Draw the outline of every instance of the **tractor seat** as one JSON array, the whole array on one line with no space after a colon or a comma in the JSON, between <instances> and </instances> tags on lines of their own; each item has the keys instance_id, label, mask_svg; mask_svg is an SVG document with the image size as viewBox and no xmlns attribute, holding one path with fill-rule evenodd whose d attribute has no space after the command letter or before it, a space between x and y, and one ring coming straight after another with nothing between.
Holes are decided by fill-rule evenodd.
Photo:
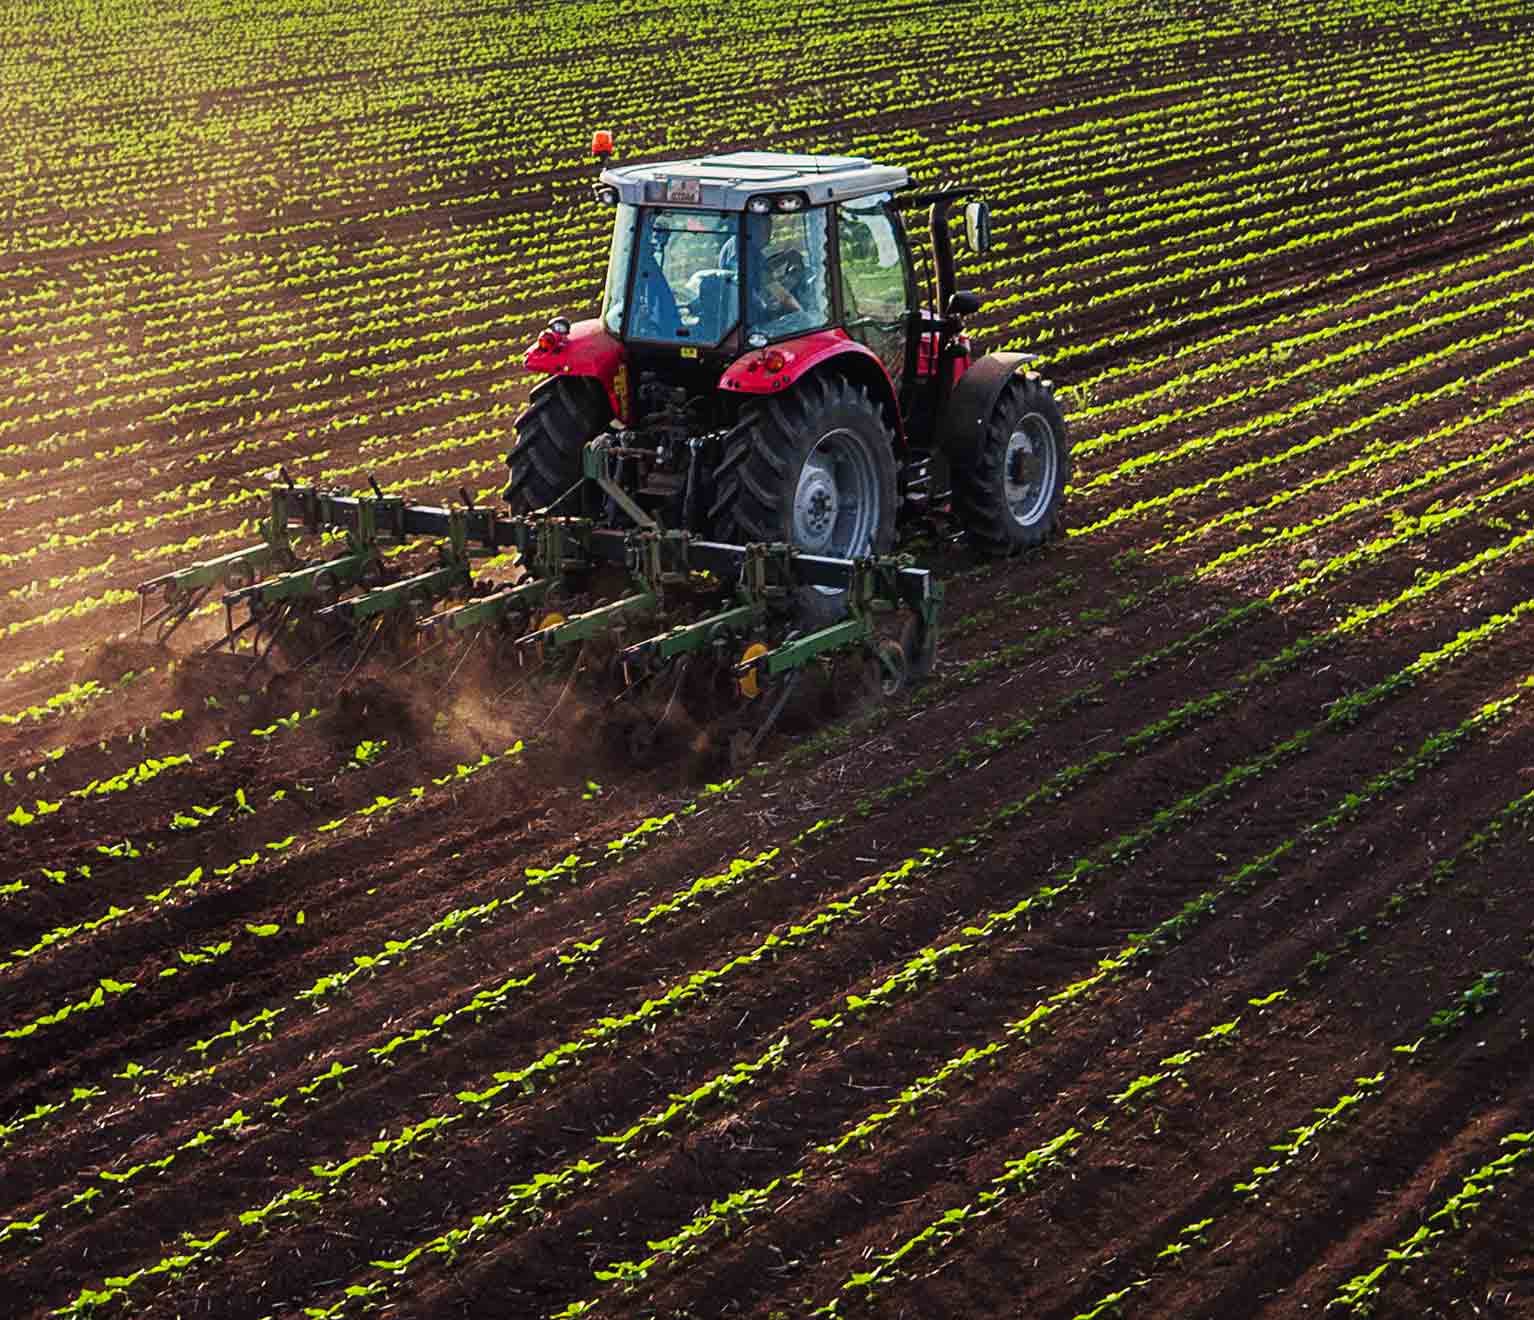
<instances>
[{"instance_id":1,"label":"tractor seat","mask_svg":"<svg viewBox=\"0 0 1534 1320\"><path fill-rule=\"evenodd\" d=\"M737 321L739 312L738 276L736 271L725 269L705 269L696 273L689 282L690 291L695 290L689 300L689 307L697 318L696 337L700 342L717 343Z\"/></svg>"}]
</instances>

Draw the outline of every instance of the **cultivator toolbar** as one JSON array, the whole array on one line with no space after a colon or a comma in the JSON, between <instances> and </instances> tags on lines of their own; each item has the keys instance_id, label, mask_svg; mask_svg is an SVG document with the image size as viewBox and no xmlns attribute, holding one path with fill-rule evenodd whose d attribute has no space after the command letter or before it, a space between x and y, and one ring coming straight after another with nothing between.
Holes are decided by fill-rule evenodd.
<instances>
[{"instance_id":1,"label":"cultivator toolbar","mask_svg":"<svg viewBox=\"0 0 1534 1320\"><path fill-rule=\"evenodd\" d=\"M860 683L889 695L929 668L936 648L942 585L903 557L832 558L802 553L782 543L732 545L665 528L636 505L608 474L612 440L604 437L586 446L584 474L632 525L617 529L594 518L539 513L512 517L473 503L466 493L452 506L422 505L384 494L358 495L291 483L272 488L261 543L141 583L140 628L164 642L216 593L225 610L225 634L205 649L252 655L252 673L277 653L299 667L346 643L410 657L439 646L489 639L491 652L511 659L525 674L554 672L565 690L575 671L601 676L610 702L662 703L630 732L635 752L651 747L660 725L682 705L713 705L701 718L717 720L720 691L729 705L768 713L736 732L731 755L749 760L805 668L820 660L852 661ZM826 626L800 627L799 597L806 592L842 594L845 616ZM390 561L422 538L436 538L436 563L410 571L396 570ZM476 578L474 562L506 556L513 576L505 581ZM320 550L300 559L294 538L318 543Z\"/></svg>"}]
</instances>

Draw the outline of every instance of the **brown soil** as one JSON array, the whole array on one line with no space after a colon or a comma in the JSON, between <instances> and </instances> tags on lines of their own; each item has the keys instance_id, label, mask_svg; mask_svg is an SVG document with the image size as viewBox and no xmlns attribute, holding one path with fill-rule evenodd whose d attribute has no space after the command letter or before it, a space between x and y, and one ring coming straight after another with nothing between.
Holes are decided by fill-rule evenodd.
<instances>
[{"instance_id":1,"label":"brown soil","mask_svg":"<svg viewBox=\"0 0 1534 1320\"><path fill-rule=\"evenodd\" d=\"M1530 319L1498 306L1284 383L1310 349L1181 382L1285 338L1341 324L1316 357L1527 285L1482 283L1525 262L1523 197L1499 188L1273 251L1223 294L1168 261L1153 296L1117 297L1113 244L1059 276L1090 281L1090 299L1027 305L1063 346L1117 336L1054 372L1060 391L1095 374L1063 537L1037 556L981 562L935 521L912 544L947 585L943 653L928 684L885 705L845 691L834 714L808 700L750 774L724 788L718 732L683 724L659 768L632 765L599 705L518 689L505 667L339 657L269 682L240 657L191 655L217 633L200 621L162 648L132 637L133 604L29 626L8 637L1 669L64 656L0 682L0 712L90 681L106 691L73 713L0 725L1 810L32 821L0 824L0 1273L19 1317L40 1317L109 1285L132 1316L362 1314L366 1286L393 1317L736 1316L836 1315L1310 1317L1383 1262L1375 1316L1529 1315L1532 1154L1455 1220L1435 1213L1529 1121L1534 737L1530 547L1463 569L1534 527L1525 449L1534 402L1381 458L1534 384ZM426 99L321 126L383 153L322 201L292 139L233 142L222 168L192 151L176 192L106 160L59 171L23 204L0 329L42 376L40 402L14 377L0 453L0 550L2 629L184 560L130 554L238 527L247 505L177 519L164 490L207 479L214 500L319 447L338 468L455 434L457 420L524 397L503 366L550 309L494 294L532 269L549 298L587 298L591 276L544 260L548 208L581 205L584 171L533 169L542 145L444 172L369 135L409 123L439 152L460 140L444 50L388 75ZM1317 94L1357 66L1511 47L1527 24L1494 8L1467 25L1231 34L1122 48L1095 66L1046 37L955 31L878 54L834 44L843 20L808 19L800 38L827 52L819 91L856 120L964 144L976 94L878 111L861 91L891 56L970 68L992 117L1035 114L1034 135L1079 133L1109 236L1139 194L1248 167L1241 141L1201 130L1208 97L1270 75ZM997 255L1002 278L1048 283L1047 234L1075 223L1064 157L1031 174L985 139L975 157L989 189L1023 197L1037 230ZM220 400L219 329L239 314L293 327L323 302L328 334L306 350L250 350L273 388L260 402ZM70 222L65 193L79 186L173 219L144 265L99 216L71 258L24 247ZM510 416L464 423L496 438L382 465L427 498L499 484L499 471L449 476L504 449ZM265 153L291 171L283 204L192 224L198 189L235 188ZM397 295L366 276L373 259L448 285L379 344L358 328ZM191 367L180 394L133 398L131 337L153 333ZM254 113L279 83L249 64L228 86L201 68L200 113ZM113 312L97 339L22 344L77 297ZM1274 183L1331 206L1347 187L1273 148ZM1176 112L1145 159L1114 147L1118 116ZM1164 331L1139 328L1201 290L1190 312L1268 290L1274 299ZM1266 252L1258 202L1226 197L1234 258ZM1290 104L1254 98L1244 120L1252 142L1281 143ZM330 108L348 76L327 65L279 84ZM121 482L98 479L90 456L131 438L149 441ZM1357 136L1388 110L1363 94L1317 120ZM670 67L671 40L621 30L616 52ZM1016 1162L1074 1130L1071 1154L1009 1184ZM1454 95L1438 83L1388 122L1428 122ZM1529 145L1501 123L1483 125L1511 171ZM690 72L720 107L739 94L712 64ZM379 1160L376 1146L436 1117L436 1134ZM1356 420L1363 425L1279 464L1259 461ZM77 372L83 416L44 421ZM1275 1147L1354 1094L1290 1159ZM1387 1256L1426 1223L1433 1249L1404 1264ZM1170 253L1205 220L1169 221L1153 237ZM242 231L319 219L335 228L250 239ZM71 543L112 518L136 521L132 534ZM437 241L477 239L474 255L438 260ZM1321 395L1387 369L1398 373L1338 400ZM506 207L462 200L509 178ZM987 1046L936 1092L923 1079ZM889 1111L861 1140L828 1150L855 1124ZM1090 442L1147 419L1155 424L1103 449ZM561 97L587 93L553 57ZM133 104L167 114L168 84ZM587 1174L525 1194L583 1159ZM82 583L48 582L119 557ZM866 5L861 24L911 15ZM343 347L335 369L299 359Z\"/></svg>"}]
</instances>

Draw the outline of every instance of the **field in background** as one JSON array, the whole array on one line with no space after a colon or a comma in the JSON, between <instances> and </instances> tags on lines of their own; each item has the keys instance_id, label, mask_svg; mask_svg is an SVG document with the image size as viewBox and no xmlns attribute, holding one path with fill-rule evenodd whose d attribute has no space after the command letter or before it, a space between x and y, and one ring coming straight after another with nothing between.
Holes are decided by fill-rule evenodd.
<instances>
[{"instance_id":1,"label":"field in background","mask_svg":"<svg viewBox=\"0 0 1534 1320\"><path fill-rule=\"evenodd\" d=\"M0 67L0 1277L20 1316L1027 1316L1034 1318L1528 1315L1534 1307L1531 987L1534 825L1534 23L1521 3L758 4L434 6L420 0L14 3ZM988 192L998 240L985 264L961 257L960 285L985 292L979 340L1046 353L1076 446L1067 538L1043 557L990 565L942 543L921 551L949 586L936 675L912 697L790 743L738 781L624 771L472 684L446 698L377 671L341 693L298 681L267 695L133 641L139 580L250 541L271 474L438 499L500 490L528 340L551 314L594 307L607 244L584 147L594 127L615 129L622 161L743 148L855 151Z\"/></svg>"}]
</instances>

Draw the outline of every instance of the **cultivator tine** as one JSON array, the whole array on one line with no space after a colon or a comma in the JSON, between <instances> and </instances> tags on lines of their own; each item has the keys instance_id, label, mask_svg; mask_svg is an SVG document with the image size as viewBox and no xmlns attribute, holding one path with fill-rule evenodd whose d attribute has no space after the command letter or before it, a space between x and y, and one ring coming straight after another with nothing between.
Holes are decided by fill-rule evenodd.
<instances>
[{"instance_id":1,"label":"cultivator tine","mask_svg":"<svg viewBox=\"0 0 1534 1320\"><path fill-rule=\"evenodd\" d=\"M585 652L585 645L583 642L575 663L561 688L560 694L540 723L536 726L534 732L541 732L563 705L581 671Z\"/></svg>"},{"instance_id":2,"label":"cultivator tine","mask_svg":"<svg viewBox=\"0 0 1534 1320\"><path fill-rule=\"evenodd\" d=\"M754 762L759 747L776 723L796 687L803 670L796 668L790 672L780 687L773 702L765 716L754 731L739 730L731 740L728 751L731 768L742 772Z\"/></svg>"},{"instance_id":3,"label":"cultivator tine","mask_svg":"<svg viewBox=\"0 0 1534 1320\"><path fill-rule=\"evenodd\" d=\"M385 625L383 616L377 616L367 638L356 659L342 680L341 685L344 688L356 674L369 657L374 647L384 632Z\"/></svg>"},{"instance_id":4,"label":"cultivator tine","mask_svg":"<svg viewBox=\"0 0 1534 1320\"><path fill-rule=\"evenodd\" d=\"M226 619L225 637L210 649L226 645L233 651L239 637L254 628L257 632L257 650L263 629L273 638L290 617L294 606L331 602L358 580L382 572L381 565L373 553L353 553L325 562L294 570L226 592L222 598ZM242 623L236 623L235 611L242 604L250 612Z\"/></svg>"}]
</instances>

